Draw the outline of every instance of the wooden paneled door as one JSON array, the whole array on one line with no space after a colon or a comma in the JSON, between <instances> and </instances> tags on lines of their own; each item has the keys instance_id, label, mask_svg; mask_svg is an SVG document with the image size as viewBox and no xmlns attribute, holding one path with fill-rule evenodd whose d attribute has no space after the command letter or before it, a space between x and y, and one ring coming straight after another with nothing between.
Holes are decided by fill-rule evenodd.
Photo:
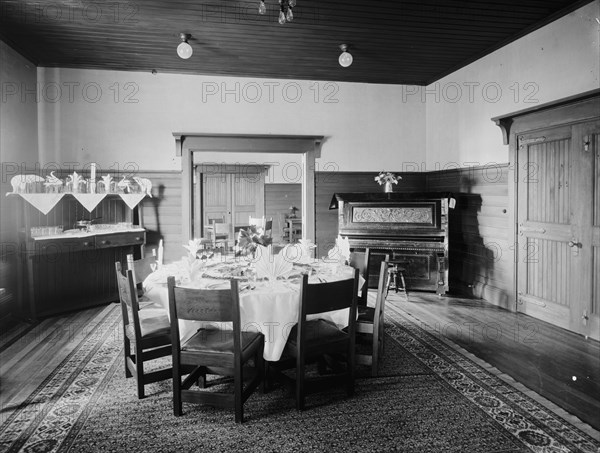
<instances>
[{"instance_id":1,"label":"wooden paneled door","mask_svg":"<svg viewBox=\"0 0 600 453\"><path fill-rule=\"evenodd\" d=\"M212 218L231 224L230 237L234 237L234 228L240 226L247 226L249 217L259 217L264 215L264 192L265 172L259 170L255 173L250 174L247 167L242 167L245 171L233 171L228 173L212 174L203 174L202 202L203 224L209 225Z\"/></svg>"},{"instance_id":2,"label":"wooden paneled door","mask_svg":"<svg viewBox=\"0 0 600 453\"><path fill-rule=\"evenodd\" d=\"M599 127L598 122L551 128L518 135L516 161L518 225L517 274L517 310L578 333L599 339L600 211L599 167L598 148Z\"/></svg>"}]
</instances>

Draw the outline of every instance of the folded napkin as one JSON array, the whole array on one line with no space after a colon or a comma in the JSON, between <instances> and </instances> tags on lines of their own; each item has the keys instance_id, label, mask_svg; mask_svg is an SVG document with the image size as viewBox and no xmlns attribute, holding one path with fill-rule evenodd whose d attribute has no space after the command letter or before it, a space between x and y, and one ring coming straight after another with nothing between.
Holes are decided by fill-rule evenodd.
<instances>
[{"instance_id":1,"label":"folded napkin","mask_svg":"<svg viewBox=\"0 0 600 453\"><path fill-rule=\"evenodd\" d=\"M280 252L278 255L273 255L272 250L272 246L265 247L259 244L256 251L255 270L257 278L265 278L271 281L275 281L278 277L287 278L292 273L293 267L292 261L286 259L284 254Z\"/></svg>"},{"instance_id":2,"label":"folded napkin","mask_svg":"<svg viewBox=\"0 0 600 453\"><path fill-rule=\"evenodd\" d=\"M205 260L197 259L191 255L187 255L189 256L183 258L182 262L183 266L183 280L187 280L192 281L200 277L202 269L205 267Z\"/></svg>"},{"instance_id":3,"label":"folded napkin","mask_svg":"<svg viewBox=\"0 0 600 453\"><path fill-rule=\"evenodd\" d=\"M190 257L196 258L198 251L203 250L204 248L204 241L201 239L196 238L192 240L188 241L188 245L183 244L183 247L187 249L189 253Z\"/></svg>"},{"instance_id":4,"label":"folded napkin","mask_svg":"<svg viewBox=\"0 0 600 453\"><path fill-rule=\"evenodd\" d=\"M338 235L335 245L328 253L328 261L336 261L340 263L340 264L344 264L350 260L350 247L348 238Z\"/></svg>"}]
</instances>

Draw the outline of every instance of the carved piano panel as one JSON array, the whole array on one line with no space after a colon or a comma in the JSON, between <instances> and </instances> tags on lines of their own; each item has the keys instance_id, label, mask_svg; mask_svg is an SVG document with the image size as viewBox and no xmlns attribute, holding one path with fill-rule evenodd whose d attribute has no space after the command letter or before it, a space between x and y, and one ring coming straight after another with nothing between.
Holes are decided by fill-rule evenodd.
<instances>
[{"instance_id":1,"label":"carved piano panel","mask_svg":"<svg viewBox=\"0 0 600 453\"><path fill-rule=\"evenodd\" d=\"M371 249L371 255L369 287L377 287L378 268L387 253L392 260L405 262L405 279L409 290L436 291L439 295L448 291L448 209L451 193L438 193L419 192L417 193L347 193L334 195L329 209L339 209L338 220L339 234L348 237L351 249L358 250Z\"/></svg>"}]
</instances>

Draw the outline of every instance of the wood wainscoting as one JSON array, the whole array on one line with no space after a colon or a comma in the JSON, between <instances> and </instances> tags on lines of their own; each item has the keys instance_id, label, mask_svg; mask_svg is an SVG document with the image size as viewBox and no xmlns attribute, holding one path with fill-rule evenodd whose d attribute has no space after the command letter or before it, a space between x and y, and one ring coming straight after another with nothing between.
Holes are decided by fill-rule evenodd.
<instances>
[{"instance_id":1,"label":"wood wainscoting","mask_svg":"<svg viewBox=\"0 0 600 453\"><path fill-rule=\"evenodd\" d=\"M146 250L158 247L159 239L163 239L164 249L164 261L167 262L179 259L185 254L185 250L182 246L181 221L181 211L182 207L181 196L181 171L138 171L135 175L149 179L153 182L152 198L146 197L141 204L143 217L142 222L147 231L146 240Z\"/></svg>"},{"instance_id":2,"label":"wood wainscoting","mask_svg":"<svg viewBox=\"0 0 600 453\"><path fill-rule=\"evenodd\" d=\"M485 166L461 168L426 173L427 191L445 191L457 193L456 208L450 216L449 261L450 272L449 279L451 293L484 299L496 305L515 311L514 298L513 267L512 240L509 236L509 225L508 164L491 164Z\"/></svg>"}]
</instances>

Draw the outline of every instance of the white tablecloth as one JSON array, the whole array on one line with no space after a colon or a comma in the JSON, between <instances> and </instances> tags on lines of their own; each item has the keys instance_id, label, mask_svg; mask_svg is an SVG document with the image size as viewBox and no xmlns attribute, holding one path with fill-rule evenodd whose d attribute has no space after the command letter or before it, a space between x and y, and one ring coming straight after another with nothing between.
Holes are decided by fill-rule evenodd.
<instances>
[{"instance_id":1,"label":"white tablecloth","mask_svg":"<svg viewBox=\"0 0 600 453\"><path fill-rule=\"evenodd\" d=\"M275 362L280 359L291 329L296 325L300 300L300 280L294 280L278 280L274 282L250 282L240 281L240 310L242 330L261 331L265 337L264 359ZM166 284L166 276L181 274L177 264L165 266L149 276L144 282L145 296L161 305L168 311L168 292ZM347 266L324 265L315 265L317 273L309 278L309 283L341 280L353 277L354 268ZM229 287L229 281L210 278L200 277L181 283L182 287L220 289ZM347 326L348 316L348 309L315 315L314 317L330 320L342 327ZM183 340L194 334L203 323L180 320L180 335ZM232 328L225 323L219 328ZM360 287L364 281L361 276Z\"/></svg>"}]
</instances>

